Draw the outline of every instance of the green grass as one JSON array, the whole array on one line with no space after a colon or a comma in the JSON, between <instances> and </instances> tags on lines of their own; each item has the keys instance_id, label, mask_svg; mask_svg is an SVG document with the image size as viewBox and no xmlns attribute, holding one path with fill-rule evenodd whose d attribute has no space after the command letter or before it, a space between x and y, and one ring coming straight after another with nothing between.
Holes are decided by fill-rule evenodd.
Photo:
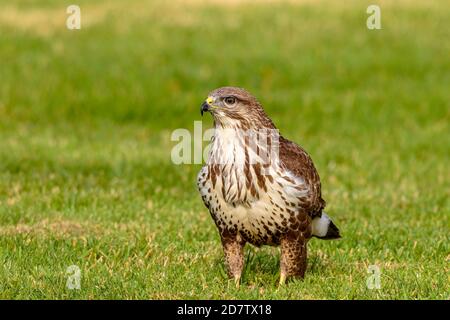
<instances>
[{"instance_id":1,"label":"green grass","mask_svg":"<svg viewBox=\"0 0 450 320\"><path fill-rule=\"evenodd\" d=\"M283 4L215 3L206 5L193 0L181 5L147 1L77 1L82 10L82 30L65 30L65 1L3 1L0 20L0 298L7 299L198 299L449 299L450 137L450 53L449 2L445 1L381 2L382 30L370 31L365 26L369 1L351 1L342 6L326 1ZM257 96L284 135L305 147L313 158L321 176L328 211L342 231L343 240L326 242L315 239L309 243L309 267L304 281L293 281L278 290L279 249L246 247L247 263L240 290L224 277L222 251L217 231L197 192L194 179L201 165L172 165L170 133L177 128L193 129L193 121L200 120L199 106L209 91L225 84L245 87ZM75 264L82 270L81 290L66 289L66 268ZM369 264L381 268L381 290L369 290L366 286ZM212 126L210 116L203 118L204 128Z\"/></svg>"}]
</instances>

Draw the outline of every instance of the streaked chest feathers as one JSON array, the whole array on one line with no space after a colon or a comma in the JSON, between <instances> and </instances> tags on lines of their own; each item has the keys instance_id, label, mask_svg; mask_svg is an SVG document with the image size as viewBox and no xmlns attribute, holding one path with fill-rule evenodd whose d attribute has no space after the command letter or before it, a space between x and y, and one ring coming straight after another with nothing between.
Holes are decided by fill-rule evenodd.
<instances>
[{"instance_id":1,"label":"streaked chest feathers","mask_svg":"<svg viewBox=\"0 0 450 320\"><path fill-rule=\"evenodd\" d=\"M275 242L277 237L288 228L295 228L298 221L295 217L300 203L308 196L308 188L303 179L295 176L282 166L279 160L277 146L277 134L272 133L254 134L235 129L216 129L212 142L208 160L198 175L198 186L204 202L220 230L229 229L233 231L239 231L248 241L256 244Z\"/></svg>"}]
</instances>

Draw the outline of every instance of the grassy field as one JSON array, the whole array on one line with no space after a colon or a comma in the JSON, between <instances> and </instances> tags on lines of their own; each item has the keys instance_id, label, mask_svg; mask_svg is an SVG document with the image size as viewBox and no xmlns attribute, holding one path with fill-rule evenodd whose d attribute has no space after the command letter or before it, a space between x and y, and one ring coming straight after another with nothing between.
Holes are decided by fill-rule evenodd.
<instances>
[{"instance_id":1,"label":"grassy field","mask_svg":"<svg viewBox=\"0 0 450 320\"><path fill-rule=\"evenodd\" d=\"M283 4L267 1L139 1L75 1L81 8L82 30L66 30L66 1L18 0L0 2L0 299L263 299L449 299L450 158L450 34L448 1L376 1L382 9L382 30L366 29L367 7L372 1L295 1ZM195 178L201 165L174 165L170 160L172 131L177 128L193 129L193 121L200 120L199 107L209 91L224 84L245 87L257 96L284 135L302 145L312 156L321 176L328 211L342 231L343 240L326 242L315 239L309 243L309 267L304 281L294 281L278 290L279 264L278 248L246 248L247 263L240 290L225 278L220 241L214 225L197 192ZM81 270L81 290L68 290L66 269L73 264ZM366 287L369 265L380 267L381 289L372 291ZM204 129L212 126L210 115L203 118Z\"/></svg>"}]
</instances>

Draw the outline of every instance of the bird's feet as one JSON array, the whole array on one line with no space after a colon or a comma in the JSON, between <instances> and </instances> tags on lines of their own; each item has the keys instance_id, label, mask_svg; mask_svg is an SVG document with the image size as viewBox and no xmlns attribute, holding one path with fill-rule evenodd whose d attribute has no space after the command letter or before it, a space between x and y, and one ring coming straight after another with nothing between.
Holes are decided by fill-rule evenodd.
<instances>
[{"instance_id":1,"label":"bird's feet","mask_svg":"<svg viewBox=\"0 0 450 320\"><path fill-rule=\"evenodd\" d=\"M245 243L241 238L225 237L222 234L222 242L225 255L225 263L227 268L228 274L234 280L236 288L239 288L240 284L241 275L243 270L244 264L244 247Z\"/></svg>"},{"instance_id":2,"label":"bird's feet","mask_svg":"<svg viewBox=\"0 0 450 320\"><path fill-rule=\"evenodd\" d=\"M280 277L279 284L280 287L284 285L285 285L286 281L286 274L282 273L281 273Z\"/></svg>"},{"instance_id":3,"label":"bird's feet","mask_svg":"<svg viewBox=\"0 0 450 320\"><path fill-rule=\"evenodd\" d=\"M238 275L234 275L234 280L236 288L237 289L241 288L240 287L240 282L241 276L240 274Z\"/></svg>"}]
</instances>

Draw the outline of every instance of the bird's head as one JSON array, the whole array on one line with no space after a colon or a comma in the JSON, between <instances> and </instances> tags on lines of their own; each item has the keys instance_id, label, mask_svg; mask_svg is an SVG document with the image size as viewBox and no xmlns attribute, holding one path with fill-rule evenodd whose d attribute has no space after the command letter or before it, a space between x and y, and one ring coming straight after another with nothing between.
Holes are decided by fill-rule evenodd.
<instances>
[{"instance_id":1,"label":"bird's head","mask_svg":"<svg viewBox=\"0 0 450 320\"><path fill-rule=\"evenodd\" d=\"M211 92L201 106L201 115L205 112L210 112L214 119L215 125L224 128L250 129L253 128L274 128L272 121L268 118L259 102L258 102L256 98L244 89L235 87L223 87L214 90Z\"/></svg>"}]
</instances>

